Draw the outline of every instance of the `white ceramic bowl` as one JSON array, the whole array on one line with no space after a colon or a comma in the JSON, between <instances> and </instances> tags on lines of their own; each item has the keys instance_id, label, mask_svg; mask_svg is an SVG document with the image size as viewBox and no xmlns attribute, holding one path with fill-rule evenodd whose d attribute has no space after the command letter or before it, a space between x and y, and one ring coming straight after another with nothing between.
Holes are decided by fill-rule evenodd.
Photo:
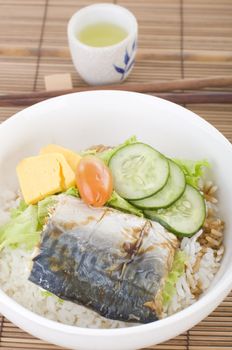
<instances>
[{"instance_id":1,"label":"white ceramic bowl","mask_svg":"<svg viewBox=\"0 0 232 350\"><path fill-rule=\"evenodd\" d=\"M219 194L220 212L226 223L225 242L226 251L221 267L209 291L196 303L182 311L161 321L129 328L117 329L86 329L69 326L50 321L27 310L0 291L0 311L9 319L23 329L38 337L53 343L72 349L97 349L101 350L136 349L165 341L185 331L200 321L212 311L223 299L232 287L232 218L231 211L232 189L231 183L232 173L232 146L215 128L193 113L172 103L146 95L116 91L99 91L66 95L37 104L18 113L0 126L0 186L13 188L17 188L15 169L16 163L23 157L37 153L41 146L48 143L57 143L75 149L82 149L94 144L102 143L108 145L118 144L133 134L137 135L139 139L152 145L169 156L197 159L206 158L211 162L215 180L220 188Z\"/></svg>"}]
</instances>

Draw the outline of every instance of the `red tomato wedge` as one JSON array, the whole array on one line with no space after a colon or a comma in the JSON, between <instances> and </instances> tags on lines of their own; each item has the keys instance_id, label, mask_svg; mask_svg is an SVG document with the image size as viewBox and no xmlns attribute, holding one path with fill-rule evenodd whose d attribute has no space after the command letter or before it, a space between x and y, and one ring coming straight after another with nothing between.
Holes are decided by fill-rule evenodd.
<instances>
[{"instance_id":1,"label":"red tomato wedge","mask_svg":"<svg viewBox=\"0 0 232 350\"><path fill-rule=\"evenodd\" d=\"M81 197L86 204L91 205L95 207L100 207L104 205L108 201L111 196L113 189L113 182L111 173L108 167L101 160L96 157L92 156L86 156L80 160L77 168L76 177L77 186Z\"/></svg>"}]
</instances>

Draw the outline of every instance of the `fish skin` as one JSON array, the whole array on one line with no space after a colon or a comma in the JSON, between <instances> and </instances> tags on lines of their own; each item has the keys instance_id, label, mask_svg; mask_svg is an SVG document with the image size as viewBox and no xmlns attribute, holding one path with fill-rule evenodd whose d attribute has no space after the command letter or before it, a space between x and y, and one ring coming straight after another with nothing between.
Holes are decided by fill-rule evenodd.
<instances>
[{"instance_id":1,"label":"fish skin","mask_svg":"<svg viewBox=\"0 0 232 350\"><path fill-rule=\"evenodd\" d=\"M81 200L68 196L62 195L43 232L39 254L33 260L33 265L29 280L65 300L80 304L90 308L106 318L143 323L155 321L159 318L154 309L144 305L146 302L154 301L164 278L169 270L171 261L178 243L176 237L168 232L161 226L148 220L107 208L92 208L85 205Z\"/></svg>"}]
</instances>

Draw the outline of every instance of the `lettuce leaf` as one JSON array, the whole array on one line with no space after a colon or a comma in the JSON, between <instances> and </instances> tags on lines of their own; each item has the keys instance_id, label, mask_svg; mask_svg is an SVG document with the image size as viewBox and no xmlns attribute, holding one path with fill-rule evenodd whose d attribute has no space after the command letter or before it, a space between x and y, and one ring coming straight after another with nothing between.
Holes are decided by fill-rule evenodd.
<instances>
[{"instance_id":1,"label":"lettuce leaf","mask_svg":"<svg viewBox=\"0 0 232 350\"><path fill-rule=\"evenodd\" d=\"M187 160L173 159L173 160L176 164L180 166L180 167L184 173L186 178L186 182L196 188L199 188L199 180L204 173L204 169L205 167L209 168L210 166L209 162L206 160L201 160L197 161Z\"/></svg>"},{"instance_id":2,"label":"lettuce leaf","mask_svg":"<svg viewBox=\"0 0 232 350\"><path fill-rule=\"evenodd\" d=\"M24 248L29 250L34 248L39 242L42 229L46 218L49 214L49 209L54 205L55 201L55 196L50 196L39 202L37 205L28 205L23 201L20 202L19 206L11 211L11 219L4 225L0 229L0 250L8 246L12 248L16 248L22 245Z\"/></svg>"},{"instance_id":3,"label":"lettuce leaf","mask_svg":"<svg viewBox=\"0 0 232 350\"><path fill-rule=\"evenodd\" d=\"M75 187L71 187L65 192L64 193L64 194L76 197L79 197L79 193L77 188Z\"/></svg>"},{"instance_id":4,"label":"lettuce leaf","mask_svg":"<svg viewBox=\"0 0 232 350\"><path fill-rule=\"evenodd\" d=\"M17 208L15 208L11 209L10 214L10 215L12 219L15 218L24 212L28 207L28 206L24 200L21 200Z\"/></svg>"},{"instance_id":5,"label":"lettuce leaf","mask_svg":"<svg viewBox=\"0 0 232 350\"><path fill-rule=\"evenodd\" d=\"M38 228L38 210L37 206L31 205L24 210L16 215L16 210L13 215L10 221L1 227L0 228L0 250L7 246L15 248L22 244L24 245L26 249L31 249L38 243L40 235Z\"/></svg>"},{"instance_id":6,"label":"lettuce leaf","mask_svg":"<svg viewBox=\"0 0 232 350\"><path fill-rule=\"evenodd\" d=\"M174 257L172 268L167 277L164 285L162 293L163 305L164 305L168 304L171 300L174 294L175 294L176 288L175 286L178 279L184 274L185 268L186 256L184 252L182 251L177 251Z\"/></svg>"},{"instance_id":7,"label":"lettuce leaf","mask_svg":"<svg viewBox=\"0 0 232 350\"><path fill-rule=\"evenodd\" d=\"M49 214L49 210L55 203L55 196L49 196L44 199L38 202L37 207L38 211L37 215L38 217L38 221L39 229L42 230L42 228L45 223L45 221Z\"/></svg>"},{"instance_id":8,"label":"lettuce leaf","mask_svg":"<svg viewBox=\"0 0 232 350\"><path fill-rule=\"evenodd\" d=\"M114 191L113 192L111 196L111 197L107 203L108 206L124 211L125 211L132 214L143 217L143 212L139 209L135 207L127 201L120 196Z\"/></svg>"}]
</instances>

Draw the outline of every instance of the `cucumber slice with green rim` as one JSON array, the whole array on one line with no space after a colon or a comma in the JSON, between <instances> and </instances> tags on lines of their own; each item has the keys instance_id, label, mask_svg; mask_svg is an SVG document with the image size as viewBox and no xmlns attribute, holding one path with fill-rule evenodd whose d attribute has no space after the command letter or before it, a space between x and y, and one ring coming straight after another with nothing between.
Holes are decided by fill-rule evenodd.
<instances>
[{"instance_id":1,"label":"cucumber slice with green rim","mask_svg":"<svg viewBox=\"0 0 232 350\"><path fill-rule=\"evenodd\" d=\"M185 176L183 172L179 166L172 161L168 160L169 164L170 172L168 180L165 186L158 192L150 197L141 200L131 201L132 204L140 208L145 209L150 209L165 208L169 206L175 202L183 193L186 185Z\"/></svg>"},{"instance_id":2,"label":"cucumber slice with green rim","mask_svg":"<svg viewBox=\"0 0 232 350\"><path fill-rule=\"evenodd\" d=\"M150 196L162 189L165 185L168 179L169 173L169 165L167 159L160 153L148 145L141 143L135 143L133 144L127 145L119 149L112 157L109 162L109 167L111 170L113 177L115 191L122 197L129 200L133 200L145 198Z\"/></svg>"},{"instance_id":3,"label":"cucumber slice with green rim","mask_svg":"<svg viewBox=\"0 0 232 350\"><path fill-rule=\"evenodd\" d=\"M191 236L199 230L202 226L204 222L206 213L205 202L202 196L198 190L191 186L187 184L184 192L182 196L172 205L165 209L151 210L147 210L144 212L146 217L158 222L168 230L181 237L186 236Z\"/></svg>"}]
</instances>

